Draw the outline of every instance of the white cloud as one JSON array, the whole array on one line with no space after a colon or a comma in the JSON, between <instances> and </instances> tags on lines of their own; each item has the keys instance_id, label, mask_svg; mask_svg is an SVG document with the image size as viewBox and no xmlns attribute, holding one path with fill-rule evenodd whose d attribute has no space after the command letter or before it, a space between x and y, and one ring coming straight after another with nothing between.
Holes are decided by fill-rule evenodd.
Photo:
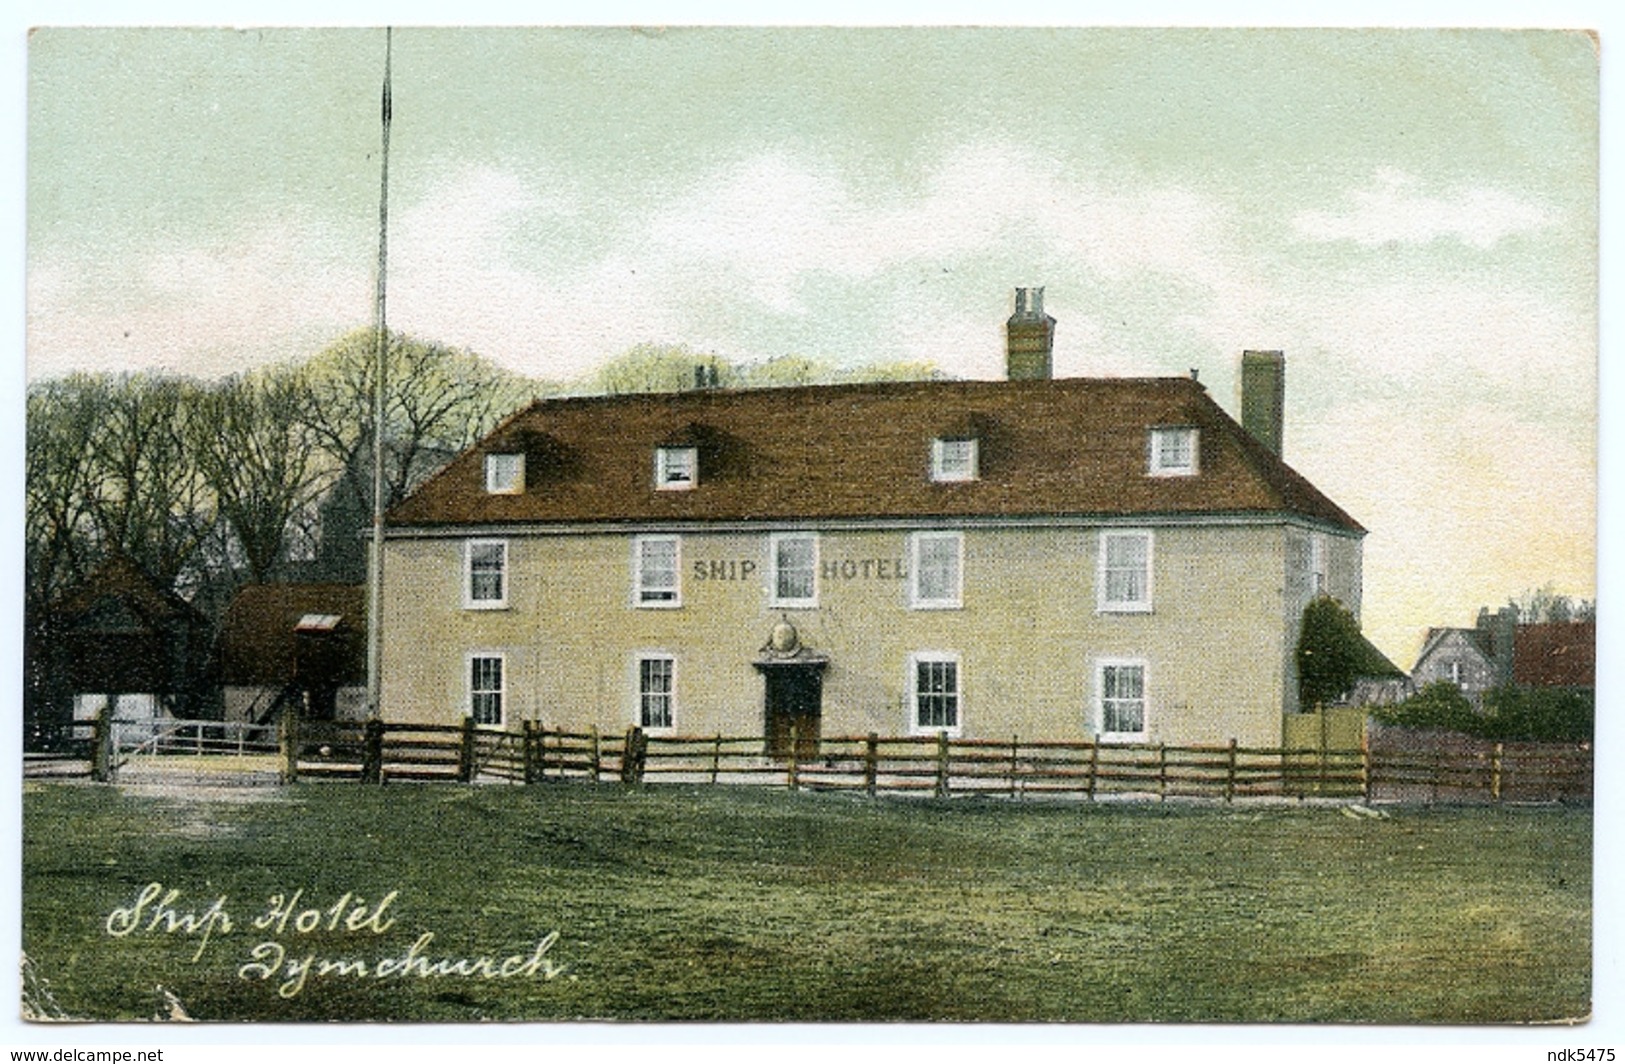
<instances>
[{"instance_id":1,"label":"white cloud","mask_svg":"<svg viewBox=\"0 0 1625 1064\"><path fill-rule=\"evenodd\" d=\"M1424 244L1451 237L1471 246L1486 250L1508 236L1541 230L1554 224L1557 216L1548 208L1519 198L1501 189L1481 187L1458 187L1441 194L1428 194L1414 176L1387 167L1376 171L1372 187L1348 191L1341 209L1304 211L1293 217L1293 228L1302 239L1317 242L1351 241L1366 246L1389 244Z\"/></svg>"},{"instance_id":2,"label":"white cloud","mask_svg":"<svg viewBox=\"0 0 1625 1064\"><path fill-rule=\"evenodd\" d=\"M298 220L262 220L241 230L233 239L190 244L169 241L134 259L71 257L62 252L42 251L31 257L28 279L27 345L30 376L54 375L77 370L168 370L210 376L227 374L259 363L308 354L310 345L370 319L371 277L365 261L353 261L324 227Z\"/></svg>"}]
</instances>

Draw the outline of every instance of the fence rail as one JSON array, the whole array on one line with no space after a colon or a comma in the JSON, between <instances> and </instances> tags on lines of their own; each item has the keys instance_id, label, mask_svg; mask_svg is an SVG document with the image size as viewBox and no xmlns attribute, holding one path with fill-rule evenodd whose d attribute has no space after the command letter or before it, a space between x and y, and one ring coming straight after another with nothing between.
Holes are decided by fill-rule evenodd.
<instances>
[{"instance_id":1,"label":"fence rail","mask_svg":"<svg viewBox=\"0 0 1625 1064\"><path fill-rule=\"evenodd\" d=\"M1593 774L1590 745L1480 742L1459 738L1410 747L1388 734L1381 743L1346 749L1212 745L1118 744L1040 740L865 735L792 737L775 756L765 736L654 736L634 727L620 733L556 729L528 720L519 731L477 727L470 718L453 725L300 721L289 717L270 735L264 726L172 721L132 747L116 742L117 721L94 724L83 774L109 779L120 765L119 754L274 753L282 780L498 782L529 785L552 780L628 784L748 784L881 794L1077 797L1090 800L1139 799L1337 798L1373 801L1543 801L1591 799Z\"/></svg>"}]
</instances>

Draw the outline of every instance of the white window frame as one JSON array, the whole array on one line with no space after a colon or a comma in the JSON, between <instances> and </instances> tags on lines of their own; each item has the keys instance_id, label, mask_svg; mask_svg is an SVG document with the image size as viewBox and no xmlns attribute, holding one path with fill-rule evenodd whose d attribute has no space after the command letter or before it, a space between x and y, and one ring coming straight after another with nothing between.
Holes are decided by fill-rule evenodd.
<instances>
[{"instance_id":1,"label":"white window frame","mask_svg":"<svg viewBox=\"0 0 1625 1064\"><path fill-rule=\"evenodd\" d=\"M1450 682L1459 688L1464 687L1466 672L1461 661L1454 661L1448 663L1446 667L1447 674Z\"/></svg>"},{"instance_id":2,"label":"white window frame","mask_svg":"<svg viewBox=\"0 0 1625 1064\"><path fill-rule=\"evenodd\" d=\"M967 482L979 479L979 439L972 437L939 437L932 440L931 465L931 479L936 482ZM968 460L963 468L956 468L950 465L948 460L950 447L962 444L968 451Z\"/></svg>"},{"instance_id":3,"label":"white window frame","mask_svg":"<svg viewBox=\"0 0 1625 1064\"><path fill-rule=\"evenodd\" d=\"M816 532L783 532L770 534L768 572L770 605L777 608L816 608L818 604L820 551L819 537ZM789 597L781 595L780 576L780 547L787 542L809 540L812 547L811 570L811 596Z\"/></svg>"},{"instance_id":4,"label":"white window frame","mask_svg":"<svg viewBox=\"0 0 1625 1064\"><path fill-rule=\"evenodd\" d=\"M1148 438L1148 473L1152 476L1168 477L1197 475L1200 465L1200 435L1197 427L1185 426L1166 426L1151 428ZM1180 464L1166 463L1162 445L1167 438L1181 436L1187 439L1189 460Z\"/></svg>"},{"instance_id":5,"label":"white window frame","mask_svg":"<svg viewBox=\"0 0 1625 1064\"><path fill-rule=\"evenodd\" d=\"M945 734L952 739L962 736L965 717L964 674L961 656L957 651L923 650L908 654L908 673L906 678L908 733L915 736ZM952 725L929 725L921 722L919 677L920 665L951 664L954 670L954 721Z\"/></svg>"},{"instance_id":6,"label":"white window frame","mask_svg":"<svg viewBox=\"0 0 1625 1064\"><path fill-rule=\"evenodd\" d=\"M509 542L505 539L471 539L464 542L462 591L464 608L471 610L498 610L508 608L510 588ZM474 582L474 558L476 550L485 547L499 547L501 558L500 578L501 582L501 595L496 598L476 598Z\"/></svg>"},{"instance_id":7,"label":"white window frame","mask_svg":"<svg viewBox=\"0 0 1625 1064\"><path fill-rule=\"evenodd\" d=\"M644 650L635 653L632 665L632 722L647 734L672 734L676 732L678 716L678 700L677 659L674 653L657 650ZM647 692L644 687L644 663L656 661L663 662L667 665L667 689L664 693L668 720L665 724L647 724L645 716L645 698L654 692Z\"/></svg>"},{"instance_id":8,"label":"white window frame","mask_svg":"<svg viewBox=\"0 0 1625 1064\"><path fill-rule=\"evenodd\" d=\"M1148 613L1152 611L1154 598L1154 566L1155 548L1153 531L1146 529L1112 529L1100 531L1097 540L1097 613ZM1145 546L1144 579L1144 596L1139 600L1114 599L1109 596L1108 561L1109 543L1114 540L1132 538L1143 539Z\"/></svg>"},{"instance_id":9,"label":"white window frame","mask_svg":"<svg viewBox=\"0 0 1625 1064\"><path fill-rule=\"evenodd\" d=\"M674 609L682 607L682 553L681 536L676 534L652 534L636 536L633 541L632 566L633 606L646 609ZM645 585L644 546L658 542L668 542L673 544L673 584L670 589ZM672 598L648 597L669 591Z\"/></svg>"},{"instance_id":10,"label":"white window frame","mask_svg":"<svg viewBox=\"0 0 1625 1064\"><path fill-rule=\"evenodd\" d=\"M525 455L521 452L493 452L485 455L485 489L488 494L522 494L525 489ZM502 465L506 459L512 462L508 478L504 481Z\"/></svg>"},{"instance_id":11,"label":"white window frame","mask_svg":"<svg viewBox=\"0 0 1625 1064\"><path fill-rule=\"evenodd\" d=\"M694 447L662 447L655 449L655 486L657 490L669 491L690 490L699 483L698 449ZM679 471L686 472L686 476L678 476Z\"/></svg>"},{"instance_id":12,"label":"white window frame","mask_svg":"<svg viewBox=\"0 0 1625 1064\"><path fill-rule=\"evenodd\" d=\"M910 534L908 546L909 569L908 588L910 608L919 610L936 609L961 609L963 604L964 568L964 542L963 533L958 531L923 531ZM921 562L921 554L925 543L935 540L951 540L954 545L955 568L952 592L947 596L929 599L922 596L920 582L924 571Z\"/></svg>"},{"instance_id":13,"label":"white window frame","mask_svg":"<svg viewBox=\"0 0 1625 1064\"><path fill-rule=\"evenodd\" d=\"M1100 742L1149 742L1149 725L1151 713L1149 666L1144 658L1109 657L1096 660L1094 670L1094 696L1093 700L1094 730ZM1108 669L1138 669L1140 673L1140 729L1136 731L1107 731L1106 726L1106 674ZM1133 701L1128 699L1118 698L1113 701Z\"/></svg>"},{"instance_id":14,"label":"white window frame","mask_svg":"<svg viewBox=\"0 0 1625 1064\"><path fill-rule=\"evenodd\" d=\"M506 694L508 671L505 652L489 650L472 650L465 655L465 713L474 719L476 726L501 728L504 724L507 714L507 701ZM476 661L497 661L498 685L495 689L477 687L474 673ZM477 698L481 695L494 695L496 700L496 720L481 720L477 708Z\"/></svg>"}]
</instances>

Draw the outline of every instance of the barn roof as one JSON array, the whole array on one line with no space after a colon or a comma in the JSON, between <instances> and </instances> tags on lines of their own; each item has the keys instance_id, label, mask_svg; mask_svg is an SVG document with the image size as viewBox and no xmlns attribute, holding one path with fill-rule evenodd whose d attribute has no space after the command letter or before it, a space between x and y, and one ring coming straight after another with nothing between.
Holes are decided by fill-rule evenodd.
<instances>
[{"instance_id":1,"label":"barn roof","mask_svg":"<svg viewBox=\"0 0 1625 1064\"><path fill-rule=\"evenodd\" d=\"M1590 687L1595 685L1596 630L1594 621L1580 622L1558 622L1521 625L1517 628L1514 645L1513 682L1521 686L1548 687Z\"/></svg>"},{"instance_id":2,"label":"barn roof","mask_svg":"<svg viewBox=\"0 0 1625 1064\"><path fill-rule=\"evenodd\" d=\"M297 628L310 616L338 618L323 630L345 637L349 668L341 680L357 680L365 674L361 635L365 632L364 587L357 585L325 583L302 584L255 584L242 587L224 613L217 644L222 683L235 686L261 686L287 684L294 678L297 656Z\"/></svg>"},{"instance_id":3,"label":"barn roof","mask_svg":"<svg viewBox=\"0 0 1625 1064\"><path fill-rule=\"evenodd\" d=\"M509 419L391 510L387 521L394 527L531 523L740 521L1049 516L1292 515L1360 534L1362 526L1226 415L1200 384L1186 377L1017 381L923 381L748 390L708 390L537 401ZM1147 469L1149 431L1158 426L1199 428L1199 472L1192 476L1150 476ZM932 439L969 435L980 440L978 478L958 483L935 483L928 477ZM699 457L699 479L691 491L655 491L653 475L657 447L694 447ZM515 494L486 493L483 458L487 453L525 453L525 490Z\"/></svg>"}]
</instances>

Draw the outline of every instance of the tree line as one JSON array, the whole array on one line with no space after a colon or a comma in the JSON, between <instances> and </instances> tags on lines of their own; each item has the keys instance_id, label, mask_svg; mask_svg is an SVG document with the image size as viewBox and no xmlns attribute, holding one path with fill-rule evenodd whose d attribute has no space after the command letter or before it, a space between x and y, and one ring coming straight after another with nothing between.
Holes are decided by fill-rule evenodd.
<instances>
[{"instance_id":1,"label":"tree line","mask_svg":"<svg viewBox=\"0 0 1625 1064\"><path fill-rule=\"evenodd\" d=\"M359 328L304 361L265 366L213 380L163 373L78 374L33 382L26 393L26 606L36 618L115 553L130 558L160 584L214 613L235 586L318 573L330 579L340 574L308 564L324 546L349 559L340 578L359 581L354 562L365 557L358 531L371 521L375 331ZM742 365L679 345L639 344L580 380L560 382L517 375L472 352L391 332L385 361L384 502L390 506L534 396L680 390L695 386L695 366L705 366L707 386L755 387L941 376L927 363L897 363L846 369L800 355Z\"/></svg>"}]
</instances>

